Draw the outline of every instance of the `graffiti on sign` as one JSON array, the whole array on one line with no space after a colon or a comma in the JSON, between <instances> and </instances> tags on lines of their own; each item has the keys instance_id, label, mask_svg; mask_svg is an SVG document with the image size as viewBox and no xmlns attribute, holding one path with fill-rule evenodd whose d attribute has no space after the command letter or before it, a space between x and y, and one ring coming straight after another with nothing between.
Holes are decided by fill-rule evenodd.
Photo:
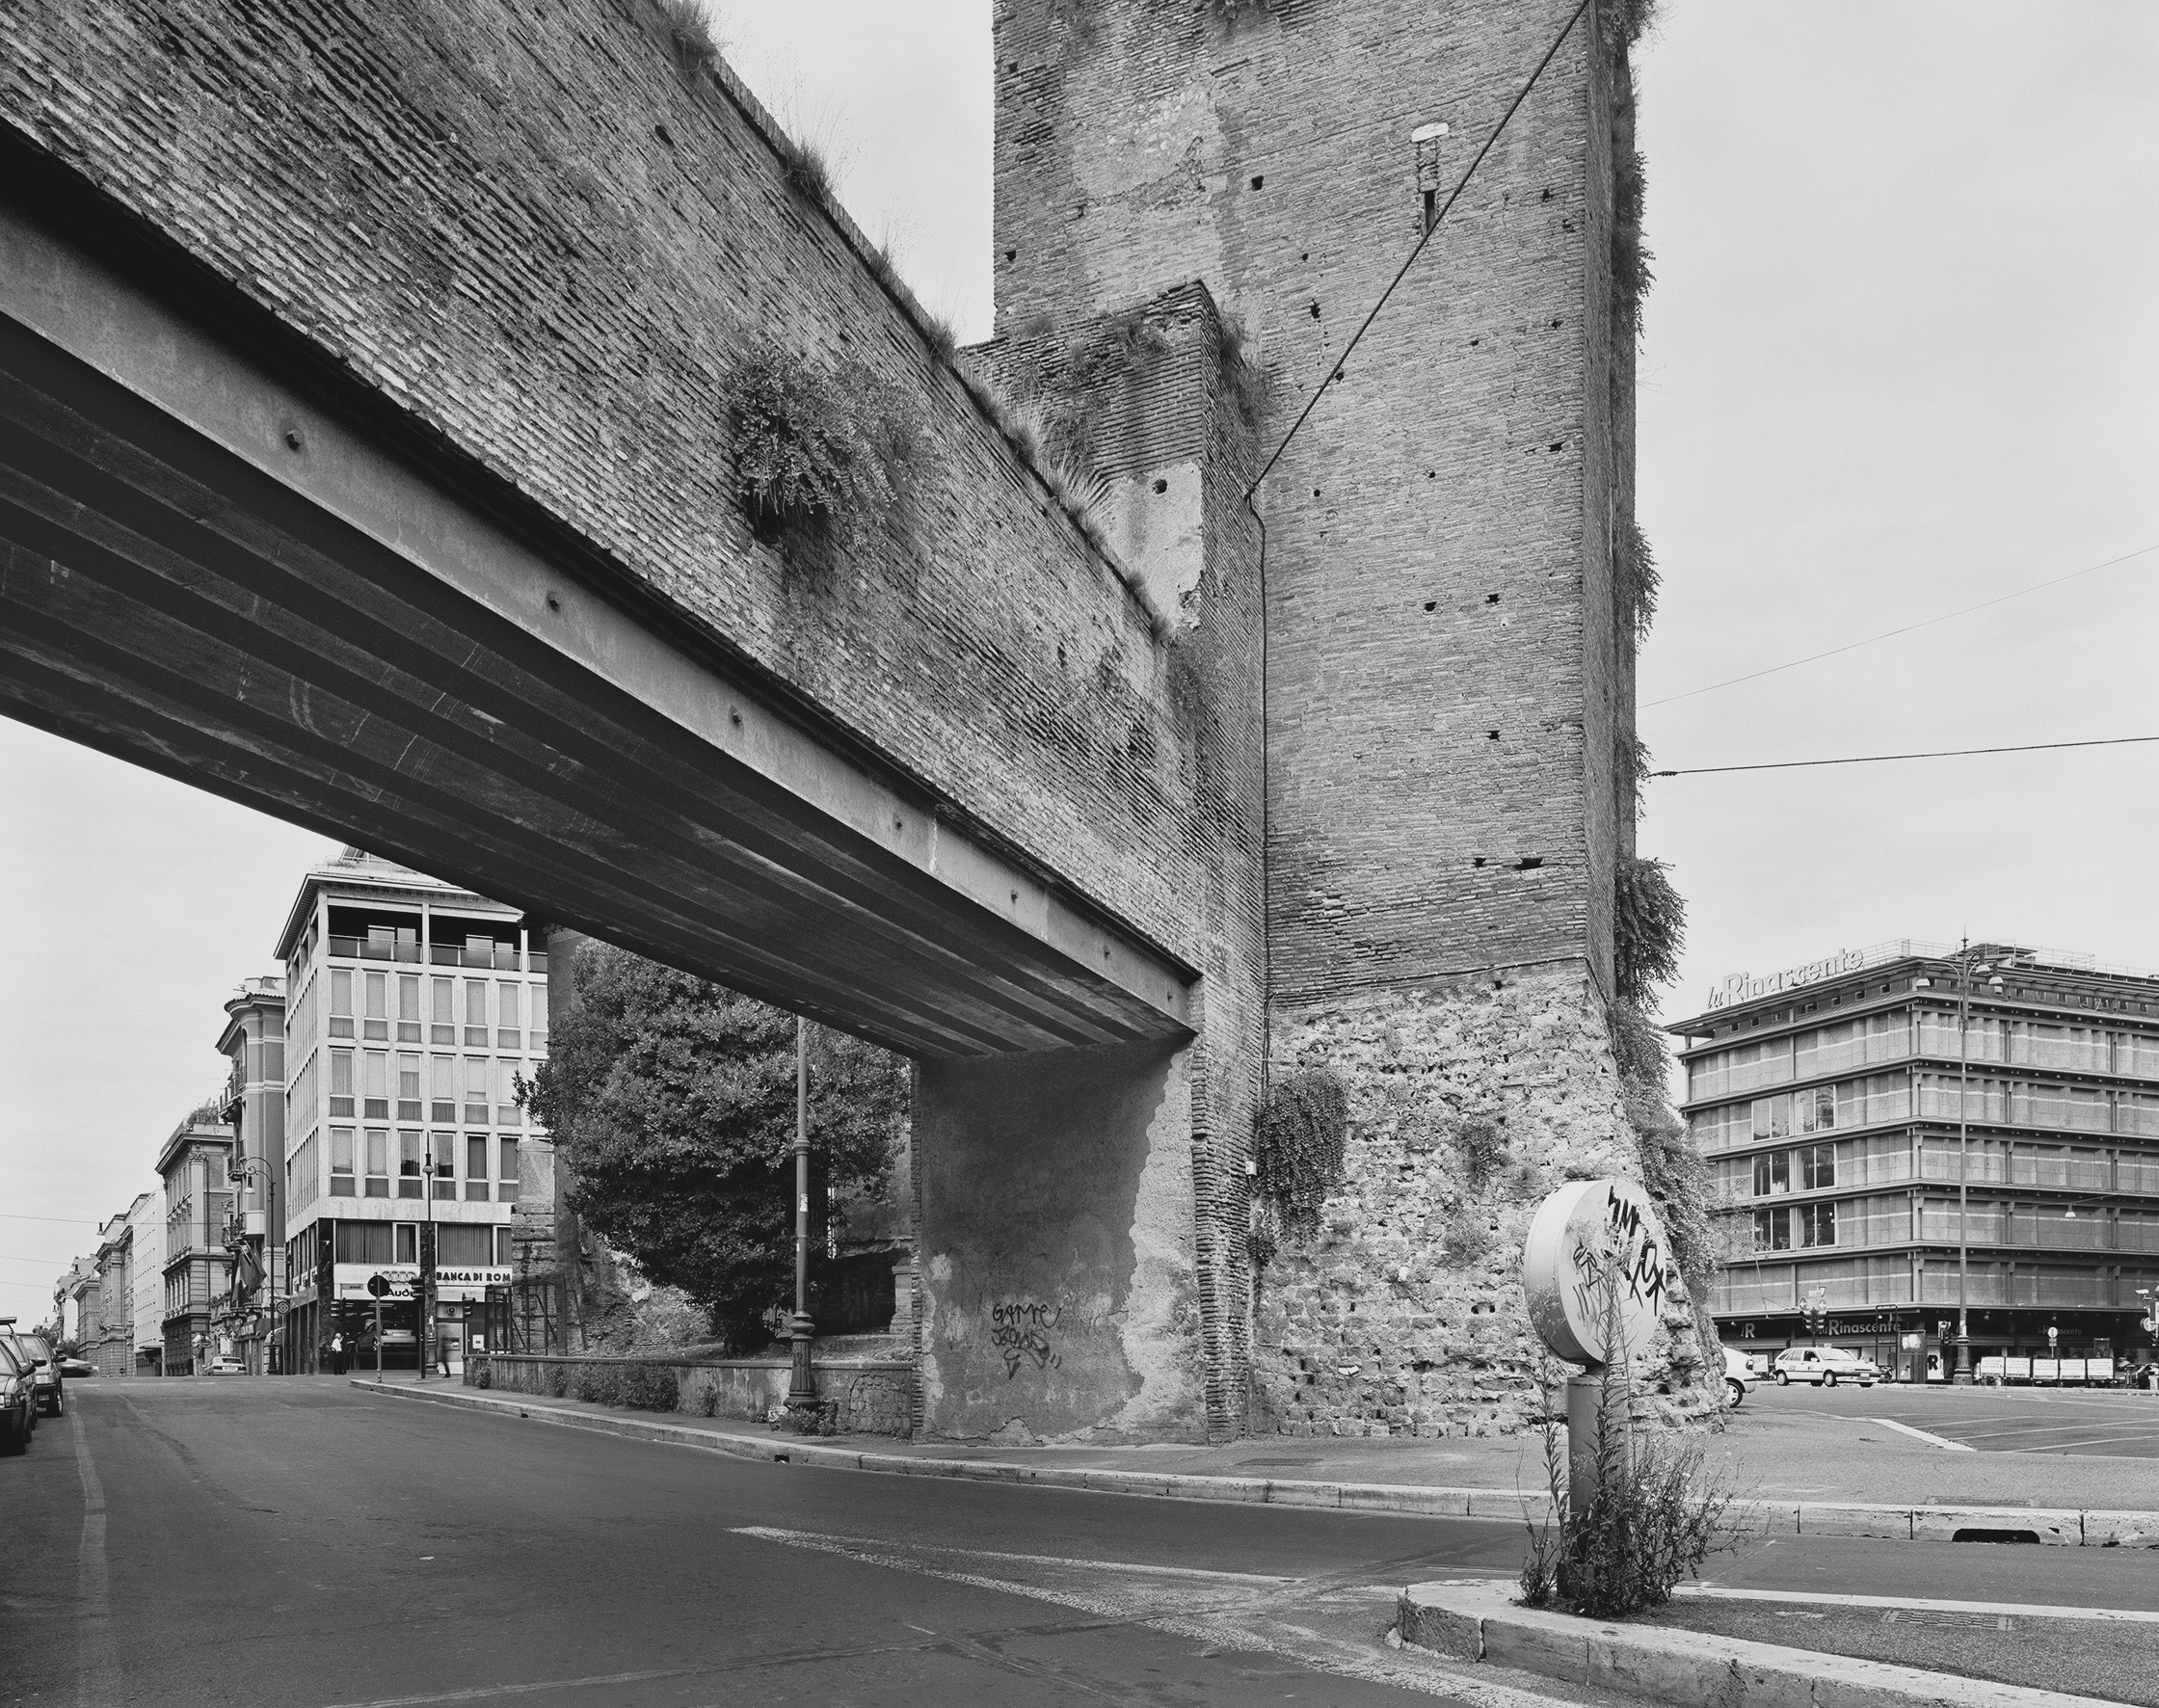
<instances>
[{"instance_id":1,"label":"graffiti on sign","mask_svg":"<svg viewBox=\"0 0 2159 1708\"><path fill-rule=\"evenodd\" d=\"M992 1306L992 1343L1005 1361L1008 1380L1013 1379L1022 1366L1031 1361L1038 1372L1060 1367L1062 1357L1054 1351L1049 1335L1062 1322L1063 1307L1031 1300L1007 1300Z\"/></svg>"}]
</instances>

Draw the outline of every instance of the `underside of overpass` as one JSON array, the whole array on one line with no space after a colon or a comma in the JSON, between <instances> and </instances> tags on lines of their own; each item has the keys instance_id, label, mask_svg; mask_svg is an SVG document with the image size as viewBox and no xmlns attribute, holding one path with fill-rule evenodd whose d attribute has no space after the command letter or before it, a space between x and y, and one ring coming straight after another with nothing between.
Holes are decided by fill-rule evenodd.
<instances>
[{"instance_id":1,"label":"underside of overpass","mask_svg":"<svg viewBox=\"0 0 2159 1708\"><path fill-rule=\"evenodd\" d=\"M162 301L85 245L87 198L70 202L66 234L34 197L18 197L0 218L0 692L11 715L280 816L365 844L425 869L925 1059L1185 1039L1191 971L1069 898L1048 875L957 825L935 802L745 685L686 636L610 598L569 553L519 527L510 495L460 493L369 438L335 400L273 369L277 328L214 322ZM24 190L40 180L18 155L8 181Z\"/></svg>"}]
</instances>

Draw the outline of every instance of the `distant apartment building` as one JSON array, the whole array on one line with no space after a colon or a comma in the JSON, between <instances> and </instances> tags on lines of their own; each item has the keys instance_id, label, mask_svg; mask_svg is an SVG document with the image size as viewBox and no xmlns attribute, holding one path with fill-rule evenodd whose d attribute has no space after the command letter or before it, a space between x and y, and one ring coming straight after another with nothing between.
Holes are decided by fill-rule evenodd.
<instances>
[{"instance_id":1,"label":"distant apartment building","mask_svg":"<svg viewBox=\"0 0 2159 1708\"><path fill-rule=\"evenodd\" d=\"M546 938L516 910L352 848L306 876L278 947L284 968L286 1100L282 1191L283 1253L290 1301L283 1318L282 1368L313 1372L333 1334L369 1361L377 1348L370 1279L382 1275L390 1289L380 1344L385 1365L414 1366L423 1337L456 1362L483 1327L489 1287L508 1288L510 1225L519 1191L520 1141L530 1133L514 1087L546 1054L547 1028ZM424 1268L433 1275L434 1319L421 1324L413 1286Z\"/></svg>"},{"instance_id":2,"label":"distant apartment building","mask_svg":"<svg viewBox=\"0 0 2159 1708\"><path fill-rule=\"evenodd\" d=\"M108 1306L108 1318L125 1310L131 1318L132 1366L136 1374L158 1375L163 1370L165 1283L164 1278L165 1226L163 1192L147 1192L138 1196L128 1214L128 1296Z\"/></svg>"},{"instance_id":3,"label":"distant apartment building","mask_svg":"<svg viewBox=\"0 0 2159 1708\"><path fill-rule=\"evenodd\" d=\"M134 1222L131 1209L114 1214L99 1231L99 1243L93 1260L96 1266L98 1305L95 1334L84 1332L82 1354L101 1375L127 1376L135 1372L133 1298Z\"/></svg>"},{"instance_id":4,"label":"distant apartment building","mask_svg":"<svg viewBox=\"0 0 2159 1708\"><path fill-rule=\"evenodd\" d=\"M93 1330L99 1306L97 1272L94 1257L77 1257L55 1284L52 1325L62 1342L80 1346L86 1333Z\"/></svg>"},{"instance_id":5,"label":"distant apartment building","mask_svg":"<svg viewBox=\"0 0 2159 1708\"><path fill-rule=\"evenodd\" d=\"M1811 1305L1828 1314L1824 1338L1866 1351L1903 1380L1954 1378L1959 1313L1967 1314L1974 1369L2044 1379L2051 1361L2146 1355L2146 1292L2159 1286L2159 975L2098 967L2091 958L1997 944L1970 947L1897 940L1763 978L1736 975L1714 992L1710 1008L1668 1028L1686 1038L1684 1114L1712 1174L1712 1216L1722 1260L1710 1302L1725 1344L1767 1352L1811 1338L1803 1320Z\"/></svg>"},{"instance_id":6,"label":"distant apartment building","mask_svg":"<svg viewBox=\"0 0 2159 1708\"><path fill-rule=\"evenodd\" d=\"M275 1374L282 1370L281 1313L289 1294L284 1258L285 1001L280 977L249 978L226 1004L227 1023L216 1045L231 1063L222 1112L234 1136L229 1162L230 1183L238 1195L236 1223L230 1233L230 1287L220 1326L250 1374Z\"/></svg>"},{"instance_id":7,"label":"distant apartment building","mask_svg":"<svg viewBox=\"0 0 2159 1708\"><path fill-rule=\"evenodd\" d=\"M219 1100L213 1100L178 1124L158 1154L155 1166L162 1181L164 1219L162 1342L161 1373L167 1375L198 1374L219 1351L216 1319L229 1287L230 1253L226 1242L235 1196L226 1174L233 1134L219 1117Z\"/></svg>"}]
</instances>

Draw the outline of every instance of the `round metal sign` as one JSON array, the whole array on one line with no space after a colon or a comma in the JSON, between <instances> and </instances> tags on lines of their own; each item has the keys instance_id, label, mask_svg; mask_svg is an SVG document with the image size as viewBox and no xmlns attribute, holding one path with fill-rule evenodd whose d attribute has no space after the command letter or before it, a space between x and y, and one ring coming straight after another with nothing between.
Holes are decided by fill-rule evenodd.
<instances>
[{"instance_id":1,"label":"round metal sign","mask_svg":"<svg viewBox=\"0 0 2159 1708\"><path fill-rule=\"evenodd\" d=\"M1600 1365L1645 1348L1666 1300L1682 1285L1651 1202L1638 1182L1618 1178L1569 1183L1546 1198L1533 1217L1525 1247L1524 1283L1533 1325L1556 1356L1570 1363Z\"/></svg>"}]
</instances>

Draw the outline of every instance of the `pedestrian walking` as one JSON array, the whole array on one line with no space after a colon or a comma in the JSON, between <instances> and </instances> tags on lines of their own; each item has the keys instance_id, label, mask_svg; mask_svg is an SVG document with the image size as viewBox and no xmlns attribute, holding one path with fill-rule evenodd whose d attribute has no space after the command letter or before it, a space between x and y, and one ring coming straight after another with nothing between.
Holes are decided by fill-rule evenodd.
<instances>
[{"instance_id":1,"label":"pedestrian walking","mask_svg":"<svg viewBox=\"0 0 2159 1708\"><path fill-rule=\"evenodd\" d=\"M340 1332L333 1336L331 1344L333 1374L345 1374L345 1350L344 1338Z\"/></svg>"}]
</instances>

